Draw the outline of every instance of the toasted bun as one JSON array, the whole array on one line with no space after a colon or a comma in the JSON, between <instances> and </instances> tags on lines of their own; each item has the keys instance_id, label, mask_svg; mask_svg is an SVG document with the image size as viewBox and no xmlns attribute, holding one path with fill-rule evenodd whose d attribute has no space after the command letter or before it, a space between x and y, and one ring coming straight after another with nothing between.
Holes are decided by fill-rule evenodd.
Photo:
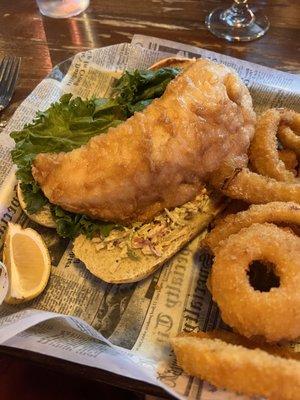
<instances>
[{"instance_id":1,"label":"toasted bun","mask_svg":"<svg viewBox=\"0 0 300 400\"><path fill-rule=\"evenodd\" d=\"M179 67L183 69L185 69L195 62L196 60L194 57L193 59L178 57L179 58L173 57L169 57L171 58L165 58L155 63L151 66L148 68L151 70L156 70L161 68L172 67Z\"/></svg>"},{"instance_id":2,"label":"toasted bun","mask_svg":"<svg viewBox=\"0 0 300 400\"><path fill-rule=\"evenodd\" d=\"M46 205L44 208L37 212L33 214L28 213L26 209L26 205L23 194L21 189L20 184L18 184L17 189L17 194L20 205L22 209L28 217L28 218L37 223L43 226L51 228L55 228L56 226L55 222L52 216L49 206Z\"/></svg>"},{"instance_id":3,"label":"toasted bun","mask_svg":"<svg viewBox=\"0 0 300 400\"><path fill-rule=\"evenodd\" d=\"M161 255L149 254L145 254L139 249L133 248L134 258L132 258L130 244L129 245L129 252L124 257L120 257L121 250L120 247L115 246L109 249L105 248L99 249L99 242L97 243L93 240L89 240L85 236L81 235L75 239L74 244L73 251L76 257L82 261L92 274L109 283L126 283L139 281L150 275L167 261L182 248L200 232L205 229L215 216L218 213L224 208L224 202L219 198L208 197L206 194L205 205L202 210L189 219L185 226L177 226L172 232L173 241L168 238L167 244L164 235L159 240L160 244L163 250ZM181 207L177 208L180 212Z\"/></svg>"},{"instance_id":4,"label":"toasted bun","mask_svg":"<svg viewBox=\"0 0 300 400\"><path fill-rule=\"evenodd\" d=\"M178 364L187 373L205 380L214 385L221 388L235 391L242 394L263 396L269 399L284 400L293 400L299 398L300 388L300 363L289 353L275 352L264 346L254 348L244 347L244 340L235 339L229 338L229 341L223 340L222 335L216 335L216 338L209 334L201 333L199 336L190 334L181 335L171 340L177 359Z\"/></svg>"}]
</instances>

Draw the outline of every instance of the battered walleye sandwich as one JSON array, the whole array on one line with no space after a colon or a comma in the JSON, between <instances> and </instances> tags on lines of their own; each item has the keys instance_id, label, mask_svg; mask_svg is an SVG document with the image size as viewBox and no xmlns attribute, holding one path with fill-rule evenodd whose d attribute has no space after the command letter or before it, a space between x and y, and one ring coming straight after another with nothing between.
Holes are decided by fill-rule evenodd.
<instances>
[{"instance_id":1,"label":"battered walleye sandwich","mask_svg":"<svg viewBox=\"0 0 300 400\"><path fill-rule=\"evenodd\" d=\"M108 235L97 234L90 238L80 234L74 240L74 253L93 274L108 282L120 283L140 280L151 273L170 258L190 240L206 227L223 206L220 196L208 192L203 184L212 175L224 174L247 165L247 150L254 131L255 117L249 92L236 74L230 69L207 60L185 60L167 59L153 66L154 70L179 67L177 76L168 83L162 95L148 103L141 111L137 110L131 117L114 127L110 127L105 135L96 135L84 145L68 152L40 153L34 159L32 165L32 176L50 203L65 211L87 216L93 219L115 224ZM47 224L54 225L44 207L39 221L47 220Z\"/></svg>"}]
</instances>

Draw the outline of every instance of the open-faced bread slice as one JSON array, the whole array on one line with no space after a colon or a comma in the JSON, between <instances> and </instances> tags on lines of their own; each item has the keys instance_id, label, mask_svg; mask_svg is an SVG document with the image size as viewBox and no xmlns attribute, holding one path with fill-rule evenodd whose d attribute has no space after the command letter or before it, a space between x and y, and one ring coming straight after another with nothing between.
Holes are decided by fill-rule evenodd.
<instances>
[{"instance_id":1,"label":"open-faced bread slice","mask_svg":"<svg viewBox=\"0 0 300 400\"><path fill-rule=\"evenodd\" d=\"M200 232L205 229L212 220L224 207L224 201L218 196L210 194L205 190L194 200L172 210L166 210L155 218L152 222L127 228L123 230L113 230L107 238L96 237L91 240L82 235L75 239L73 250L75 256L83 262L90 272L105 281L111 283L125 283L138 281L150 275L181 249Z\"/></svg>"}]
</instances>

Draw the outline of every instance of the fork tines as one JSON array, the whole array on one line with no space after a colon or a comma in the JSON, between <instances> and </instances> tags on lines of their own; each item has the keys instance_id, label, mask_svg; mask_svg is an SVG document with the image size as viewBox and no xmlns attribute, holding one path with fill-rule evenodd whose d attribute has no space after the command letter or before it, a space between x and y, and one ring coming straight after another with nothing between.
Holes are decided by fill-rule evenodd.
<instances>
[{"instance_id":1,"label":"fork tines","mask_svg":"<svg viewBox=\"0 0 300 400\"><path fill-rule=\"evenodd\" d=\"M10 56L6 56L1 60L0 67L0 110L5 108L11 100L15 87L17 80L19 71L21 59L18 57Z\"/></svg>"}]
</instances>

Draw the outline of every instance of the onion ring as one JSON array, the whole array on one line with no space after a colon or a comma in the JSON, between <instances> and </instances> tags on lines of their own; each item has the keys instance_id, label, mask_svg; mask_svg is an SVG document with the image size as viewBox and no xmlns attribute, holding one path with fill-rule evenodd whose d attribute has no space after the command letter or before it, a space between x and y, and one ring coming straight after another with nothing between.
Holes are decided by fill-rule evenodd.
<instances>
[{"instance_id":1,"label":"onion ring","mask_svg":"<svg viewBox=\"0 0 300 400\"><path fill-rule=\"evenodd\" d=\"M292 340L300 337L300 238L271 224L255 224L241 230L224 241L216 254L211 274L211 282L212 296L220 308L222 320L246 337L261 336L268 341ZM276 274L280 280L280 286L267 292L260 292L252 287L247 276L250 264L256 260L272 263Z\"/></svg>"},{"instance_id":2,"label":"onion ring","mask_svg":"<svg viewBox=\"0 0 300 400\"><path fill-rule=\"evenodd\" d=\"M244 168L226 182L221 189L223 193L232 198L237 199L241 199L249 203L260 204L277 201L295 202L300 204L300 183L279 182L274 179L263 176L253 172L246 168Z\"/></svg>"},{"instance_id":3,"label":"onion ring","mask_svg":"<svg viewBox=\"0 0 300 400\"><path fill-rule=\"evenodd\" d=\"M290 202L275 202L262 205L251 205L248 210L239 212L236 214L229 214L215 226L213 230L207 235L201 243L201 245L210 248L213 253L217 252L221 242L226 239L231 235L239 232L243 228L249 227L254 223L263 223L267 222L274 223L283 223L300 225L300 205Z\"/></svg>"},{"instance_id":4,"label":"onion ring","mask_svg":"<svg viewBox=\"0 0 300 400\"><path fill-rule=\"evenodd\" d=\"M277 109L269 109L259 116L256 127L255 134L250 146L250 160L252 165L259 174L273 178L278 181L293 182L297 180L292 172L287 169L283 161L280 159L277 148L277 134L279 126L282 120L284 121L285 114L289 113L288 109L285 113Z\"/></svg>"},{"instance_id":5,"label":"onion ring","mask_svg":"<svg viewBox=\"0 0 300 400\"><path fill-rule=\"evenodd\" d=\"M181 335L170 340L175 352L179 366L187 373L205 380L218 387L231 390L251 396L256 395L275 400L294 400L299 397L300 389L300 365L299 361L276 356L268 351L257 348L255 349L244 347L238 343L232 343L211 336L204 333L198 336L197 335Z\"/></svg>"},{"instance_id":6,"label":"onion ring","mask_svg":"<svg viewBox=\"0 0 300 400\"><path fill-rule=\"evenodd\" d=\"M281 124L278 129L278 137L282 145L286 148L292 150L300 157L300 113L295 113L297 112L289 110L283 113L283 119Z\"/></svg>"},{"instance_id":7,"label":"onion ring","mask_svg":"<svg viewBox=\"0 0 300 400\"><path fill-rule=\"evenodd\" d=\"M278 153L280 159L285 165L286 169L290 171L296 176L297 174L296 167L297 169L298 163L297 156L295 152L292 150L286 149L282 149L284 150L279 150Z\"/></svg>"},{"instance_id":8,"label":"onion ring","mask_svg":"<svg viewBox=\"0 0 300 400\"><path fill-rule=\"evenodd\" d=\"M271 344L263 342L260 340L251 340L240 335L236 333L223 330L211 330L213 331L204 332L200 331L198 332L182 333L178 336L189 336L201 338L214 339L218 339L224 342L245 347L249 349L253 349L258 348L267 352L271 354L279 356L288 359L292 359L300 361L300 352L296 352L294 348L289 344L280 345L276 344Z\"/></svg>"}]
</instances>

